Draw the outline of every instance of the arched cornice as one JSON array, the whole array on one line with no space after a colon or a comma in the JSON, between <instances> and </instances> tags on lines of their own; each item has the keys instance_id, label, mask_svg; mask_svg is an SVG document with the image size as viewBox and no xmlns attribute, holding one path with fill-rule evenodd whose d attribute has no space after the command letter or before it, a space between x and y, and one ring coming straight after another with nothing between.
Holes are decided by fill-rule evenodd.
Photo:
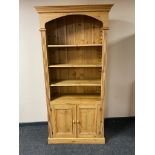
<instances>
[{"instance_id":1,"label":"arched cornice","mask_svg":"<svg viewBox=\"0 0 155 155\"><path fill-rule=\"evenodd\" d=\"M103 23L103 27L104 29L108 29L109 26L108 21L108 15L110 10L113 5L114 4L106 4L104 5L87 5L69 6L41 6L35 7L38 13L39 13L40 19L40 28L45 28L45 25L46 23L55 19L69 15L85 15L96 19L102 22Z\"/></svg>"}]
</instances>

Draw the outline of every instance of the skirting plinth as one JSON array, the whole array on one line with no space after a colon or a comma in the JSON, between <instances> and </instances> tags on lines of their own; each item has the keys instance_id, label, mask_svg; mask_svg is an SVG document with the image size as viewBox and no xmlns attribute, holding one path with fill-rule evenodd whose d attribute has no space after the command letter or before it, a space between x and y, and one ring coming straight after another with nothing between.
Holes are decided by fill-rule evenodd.
<instances>
[{"instance_id":1,"label":"skirting plinth","mask_svg":"<svg viewBox=\"0 0 155 155\"><path fill-rule=\"evenodd\" d=\"M105 144L105 138L48 138L48 144Z\"/></svg>"}]
</instances>

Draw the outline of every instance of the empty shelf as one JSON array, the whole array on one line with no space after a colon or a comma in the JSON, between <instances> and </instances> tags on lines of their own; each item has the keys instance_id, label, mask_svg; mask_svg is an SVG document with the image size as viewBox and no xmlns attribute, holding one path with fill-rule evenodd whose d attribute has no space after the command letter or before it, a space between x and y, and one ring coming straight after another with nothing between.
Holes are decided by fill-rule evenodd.
<instances>
[{"instance_id":1,"label":"empty shelf","mask_svg":"<svg viewBox=\"0 0 155 155\"><path fill-rule=\"evenodd\" d=\"M72 44L74 45L46 45L49 47L88 47L91 46L89 47L94 46L104 46L101 44L84 44L76 45Z\"/></svg>"},{"instance_id":2,"label":"empty shelf","mask_svg":"<svg viewBox=\"0 0 155 155\"><path fill-rule=\"evenodd\" d=\"M101 81L99 80L65 80L61 81L54 82L49 86L101 86Z\"/></svg>"},{"instance_id":3,"label":"empty shelf","mask_svg":"<svg viewBox=\"0 0 155 155\"><path fill-rule=\"evenodd\" d=\"M59 68L72 67L87 67L85 68L90 67L95 67L93 68L98 67L102 67L101 64L56 64L54 65L50 65L49 68Z\"/></svg>"},{"instance_id":4,"label":"empty shelf","mask_svg":"<svg viewBox=\"0 0 155 155\"><path fill-rule=\"evenodd\" d=\"M91 104L89 103L94 103L94 104L101 101L101 99L100 95L90 94L92 95L64 95L56 97L53 99L52 99L50 103L52 104L67 103L65 102L69 103L69 102L81 104L79 103L86 103Z\"/></svg>"}]
</instances>

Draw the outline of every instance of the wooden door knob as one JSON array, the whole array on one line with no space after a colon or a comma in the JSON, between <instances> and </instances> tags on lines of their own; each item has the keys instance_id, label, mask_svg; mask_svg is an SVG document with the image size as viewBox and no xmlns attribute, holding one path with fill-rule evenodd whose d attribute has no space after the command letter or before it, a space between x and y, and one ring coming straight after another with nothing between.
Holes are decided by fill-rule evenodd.
<instances>
[{"instance_id":1,"label":"wooden door knob","mask_svg":"<svg viewBox=\"0 0 155 155\"><path fill-rule=\"evenodd\" d=\"M76 123L74 119L73 122L74 125Z\"/></svg>"},{"instance_id":2,"label":"wooden door knob","mask_svg":"<svg viewBox=\"0 0 155 155\"><path fill-rule=\"evenodd\" d=\"M81 121L77 120L77 124L81 123L79 122Z\"/></svg>"}]
</instances>

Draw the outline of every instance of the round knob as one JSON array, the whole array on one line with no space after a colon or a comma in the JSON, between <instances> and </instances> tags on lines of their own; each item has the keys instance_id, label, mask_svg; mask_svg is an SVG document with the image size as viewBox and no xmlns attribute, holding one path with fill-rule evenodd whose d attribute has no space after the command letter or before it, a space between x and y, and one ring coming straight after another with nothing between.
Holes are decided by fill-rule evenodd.
<instances>
[{"instance_id":1,"label":"round knob","mask_svg":"<svg viewBox=\"0 0 155 155\"><path fill-rule=\"evenodd\" d=\"M80 122L78 119L77 121L78 125Z\"/></svg>"}]
</instances>

